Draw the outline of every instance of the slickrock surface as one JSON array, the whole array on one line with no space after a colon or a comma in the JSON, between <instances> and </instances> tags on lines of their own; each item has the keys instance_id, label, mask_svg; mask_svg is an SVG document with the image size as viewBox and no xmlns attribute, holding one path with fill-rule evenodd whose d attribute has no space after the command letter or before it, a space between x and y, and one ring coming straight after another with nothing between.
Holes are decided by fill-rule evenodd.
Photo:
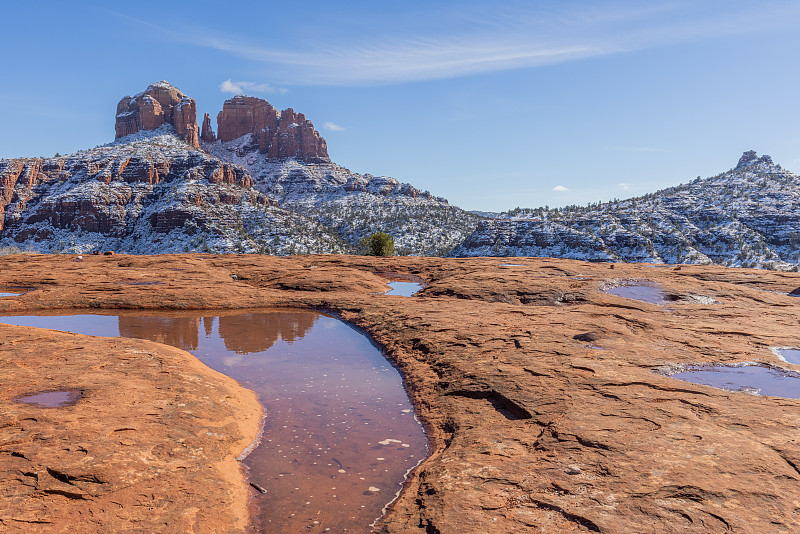
<instances>
[{"instance_id":1,"label":"slickrock surface","mask_svg":"<svg viewBox=\"0 0 800 534\"><path fill-rule=\"evenodd\" d=\"M800 300L786 294L800 288L800 274L705 266L672 267L520 258L507 259L373 258L338 256L267 257L226 255L86 256L78 263L70 256L16 255L0 258L0 286L37 288L21 296L0 299L0 312L10 314L57 308L213 309L288 306L330 310L370 333L405 374L410 395L431 436L432 454L409 479L406 490L377 528L382 532L468 533L555 532L793 532L800 529L800 444L800 400L750 395L682 382L653 372L662 366L703 362L762 362L800 370L778 360L769 347L800 346ZM54 521L72 517L87 532L101 522L130 530L166 520L179 532L209 531L235 516L246 488L233 469L207 467L232 458L248 433L229 418L234 401L249 409L237 422L248 429L255 409L237 388L177 350L139 341L98 339L0 325L3 435L0 450L2 521L10 526L14 518ZM18 394L54 388L82 388L88 393L76 406L46 410L10 402ZM664 289L670 302L659 306L606 294L602 289L625 280L646 280ZM417 276L428 285L413 298L386 296L382 272ZM204 452L193 459L178 448L170 458L160 446L179 437ZM151 412L148 405L161 407L159 421L136 417ZM119 487L129 498L111 498L106 487ZM190 503L200 512L192 520L181 515ZM207 437L206 429L231 427L216 438ZM226 489L216 483L229 472ZM124 490L124 480L139 481ZM146 372L156 366L168 373Z\"/></svg>"},{"instance_id":2,"label":"slickrock surface","mask_svg":"<svg viewBox=\"0 0 800 534\"><path fill-rule=\"evenodd\" d=\"M4 326L0 343L0 368L3 378L0 408L0 486L1 490L0 529L4 532L88 533L107 532L245 532L249 521L248 494L237 458L257 436L261 410L254 393L204 366L192 355L167 346L141 340L94 338L45 330ZM47 408L11 401L26 394L62 390L80 390L84 396L73 406Z\"/></svg>"}]
</instances>

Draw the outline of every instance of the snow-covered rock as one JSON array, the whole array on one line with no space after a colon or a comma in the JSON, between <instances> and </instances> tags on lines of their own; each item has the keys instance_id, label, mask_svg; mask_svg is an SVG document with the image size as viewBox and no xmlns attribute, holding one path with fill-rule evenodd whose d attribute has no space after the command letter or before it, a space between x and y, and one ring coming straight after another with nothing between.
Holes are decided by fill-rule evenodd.
<instances>
[{"instance_id":1,"label":"snow-covered rock","mask_svg":"<svg viewBox=\"0 0 800 534\"><path fill-rule=\"evenodd\" d=\"M747 151L734 169L711 178L700 179L641 197L580 207L574 206L558 209L525 209L508 212L495 219L482 221L473 234L451 252L451 256L547 256L599 261L713 264L787 270L796 270L800 264L800 177L773 163L771 158Z\"/></svg>"},{"instance_id":2,"label":"snow-covered rock","mask_svg":"<svg viewBox=\"0 0 800 534\"><path fill-rule=\"evenodd\" d=\"M302 253L345 253L352 248L325 226L302 215L277 207L262 193L253 188L249 172L240 166L220 161L180 140L171 126L165 125L155 130L143 130L106 145L61 157L0 160L0 246L12 246L44 252L86 253L95 250L113 250L124 253L198 252L257 252L279 254Z\"/></svg>"},{"instance_id":3,"label":"snow-covered rock","mask_svg":"<svg viewBox=\"0 0 800 534\"><path fill-rule=\"evenodd\" d=\"M444 198L438 197L390 177L356 173L329 161L315 160L311 161L298 158L272 158L260 151L258 139L249 134L228 142L201 143L203 149L220 160L241 165L249 171L256 189L277 205L315 220L336 232L345 241L356 248L362 238L382 230L393 236L398 253L417 255L442 255L464 240L475 229L480 217L449 204Z\"/></svg>"}]
</instances>

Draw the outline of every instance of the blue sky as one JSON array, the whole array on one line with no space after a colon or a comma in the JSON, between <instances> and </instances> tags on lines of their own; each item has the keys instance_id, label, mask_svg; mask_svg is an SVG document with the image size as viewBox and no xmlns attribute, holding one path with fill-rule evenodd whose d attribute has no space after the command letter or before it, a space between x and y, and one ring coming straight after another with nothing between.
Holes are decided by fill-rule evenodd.
<instances>
[{"instance_id":1,"label":"blue sky","mask_svg":"<svg viewBox=\"0 0 800 534\"><path fill-rule=\"evenodd\" d=\"M3 4L2 59L0 157L64 154L113 140L115 105L122 96L143 90L151 82L166 79L197 100L199 113L217 114L224 100L240 90L306 114L326 138L332 160L355 171L397 177L467 209L502 210L522 206L577 204L638 195L732 168L743 150L753 149L800 173L800 3L795 0L618 1L408 2L132 2L19 2Z\"/></svg>"}]
</instances>

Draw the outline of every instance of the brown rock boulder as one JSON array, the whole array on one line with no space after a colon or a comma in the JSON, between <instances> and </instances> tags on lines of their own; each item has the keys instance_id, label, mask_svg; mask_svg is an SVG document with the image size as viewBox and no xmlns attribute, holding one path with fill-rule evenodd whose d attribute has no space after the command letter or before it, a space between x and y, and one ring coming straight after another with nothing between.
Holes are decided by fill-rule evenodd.
<instances>
[{"instance_id":1,"label":"brown rock boulder","mask_svg":"<svg viewBox=\"0 0 800 534\"><path fill-rule=\"evenodd\" d=\"M118 102L115 129L117 138L127 136L142 130L152 130L168 123L174 127L178 136L193 147L199 148L198 130L195 101L167 82L162 81L150 85L145 91L132 97L126 96Z\"/></svg>"}]
</instances>

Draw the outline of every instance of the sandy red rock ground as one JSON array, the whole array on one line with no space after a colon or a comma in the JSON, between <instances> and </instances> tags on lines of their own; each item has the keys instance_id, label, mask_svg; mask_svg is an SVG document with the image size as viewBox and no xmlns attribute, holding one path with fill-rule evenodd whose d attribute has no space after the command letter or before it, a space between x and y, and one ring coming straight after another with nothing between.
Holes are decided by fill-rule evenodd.
<instances>
[{"instance_id":1,"label":"sandy red rock ground","mask_svg":"<svg viewBox=\"0 0 800 534\"><path fill-rule=\"evenodd\" d=\"M698 266L665 267L514 258L524 267L503 268L500 259L376 258L337 256L270 257L229 255L89 256L75 263L72 256L17 255L0 258L0 287L20 286L37 288L23 296L0 299L0 313L15 314L34 310L92 308L169 309L295 307L329 310L369 332L406 376L408 391L427 427L433 452L411 477L405 491L379 526L381 532L791 532L800 530L800 400L756 396L682 382L652 372L659 366L682 363L759 361L800 370L777 359L770 346L800 346L800 300L785 294L800 287L800 274ZM0 526L7 532L234 532L246 529L249 490L235 458L256 435L261 413L253 395L182 351L145 341L97 338L0 325L0 496ZM663 307L604 294L603 285L632 278L658 283L674 300ZM11 401L21 393L60 388L81 388L86 395L76 406L46 410ZM386 289L381 273L416 275L428 286L412 299L376 294ZM695 303L690 295L712 297L717 304Z\"/></svg>"}]
</instances>

